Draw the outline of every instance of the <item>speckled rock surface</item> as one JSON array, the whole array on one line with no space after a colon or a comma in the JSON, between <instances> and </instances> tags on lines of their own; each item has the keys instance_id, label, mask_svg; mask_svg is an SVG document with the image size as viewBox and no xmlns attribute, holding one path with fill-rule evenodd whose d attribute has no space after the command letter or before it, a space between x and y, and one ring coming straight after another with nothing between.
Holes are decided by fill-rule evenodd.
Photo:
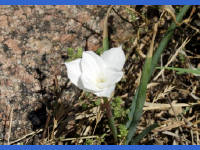
<instances>
[{"instance_id":1,"label":"speckled rock surface","mask_svg":"<svg viewBox=\"0 0 200 150\"><path fill-rule=\"evenodd\" d=\"M87 50L96 50L101 47L101 37L102 33L103 19L107 10L108 6L25 6L0 6L0 20L1 24L0 29L0 143L6 143L10 135L10 141L17 139L28 133L32 132L34 125L40 127L41 124L44 124L46 116L45 111L38 116L30 115L33 112L42 107L42 102L54 100L55 99L54 90L56 86L63 89L64 91L60 98L65 105L75 103L79 92L80 92L77 88L68 83L69 81L67 77L65 66L63 64L67 57L67 53L66 49L69 47L76 49L80 47ZM129 37L132 32L126 30L132 27L130 23L125 22L117 15L113 12L113 19L115 23L112 26L112 31L115 36L111 37L115 46L124 42L120 37ZM11 132L9 132L9 127L11 127ZM120 40L120 42L115 42Z\"/></svg>"}]
</instances>

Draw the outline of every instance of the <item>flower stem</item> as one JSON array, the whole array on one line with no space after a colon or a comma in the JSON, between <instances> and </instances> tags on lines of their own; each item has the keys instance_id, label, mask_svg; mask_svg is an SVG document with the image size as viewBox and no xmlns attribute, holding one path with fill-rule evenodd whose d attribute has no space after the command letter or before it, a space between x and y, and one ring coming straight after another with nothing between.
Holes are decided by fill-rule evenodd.
<instances>
[{"instance_id":1,"label":"flower stem","mask_svg":"<svg viewBox=\"0 0 200 150\"><path fill-rule=\"evenodd\" d=\"M106 97L104 100L104 106L106 109L106 113L108 120L110 129L111 129L114 139L114 141L116 144L118 140L117 139L117 128L115 126L114 121L114 117L113 117L110 103Z\"/></svg>"},{"instance_id":2,"label":"flower stem","mask_svg":"<svg viewBox=\"0 0 200 150\"><path fill-rule=\"evenodd\" d=\"M104 51L109 49L109 45L108 30L108 18L113 6L111 5L108 9L104 20L103 35L103 49Z\"/></svg>"}]
</instances>

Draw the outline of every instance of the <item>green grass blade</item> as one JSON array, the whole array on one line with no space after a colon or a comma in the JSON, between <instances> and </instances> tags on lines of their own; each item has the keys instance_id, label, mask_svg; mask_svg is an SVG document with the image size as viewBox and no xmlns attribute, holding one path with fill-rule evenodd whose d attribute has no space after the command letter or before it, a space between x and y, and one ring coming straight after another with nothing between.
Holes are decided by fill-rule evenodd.
<instances>
[{"instance_id":1,"label":"green grass blade","mask_svg":"<svg viewBox=\"0 0 200 150\"><path fill-rule=\"evenodd\" d=\"M132 112L132 109L135 109L135 111L131 113L133 113L133 115L131 114L129 115L130 119L127 123L128 135L127 134L126 144L130 144L129 143L134 135L136 131L137 124L139 121L142 115L143 111L143 107L146 97L146 93L148 81L148 75L150 71L152 58L150 57L149 59L148 56L145 62L143 70L140 84L136 95L132 102L133 104L131 110Z\"/></svg>"},{"instance_id":2,"label":"green grass blade","mask_svg":"<svg viewBox=\"0 0 200 150\"><path fill-rule=\"evenodd\" d=\"M178 74L189 73L193 74L196 75L194 74L200 75L200 69L192 69L182 68L168 67L155 67L159 69L164 69L177 71Z\"/></svg>"},{"instance_id":3,"label":"green grass blade","mask_svg":"<svg viewBox=\"0 0 200 150\"><path fill-rule=\"evenodd\" d=\"M142 115L144 103L146 98L146 93L148 81L149 74L151 67L153 51L153 49L155 38L157 31L158 24L157 22L154 26L154 31L153 36L149 50L147 55L143 69L139 87L137 90L136 95L134 98L131 106L132 106L129 116L129 120L126 125L127 129L128 129L128 133L126 141L126 144L130 144L128 143L131 142L132 138L134 135L136 131L137 124L139 121ZM132 110L133 108L133 112ZM134 105L136 106L133 106ZM134 116L131 116L132 115Z\"/></svg>"},{"instance_id":4,"label":"green grass blade","mask_svg":"<svg viewBox=\"0 0 200 150\"><path fill-rule=\"evenodd\" d=\"M142 76L140 82L140 84L138 88L135 96L133 100L130 108L129 119L126 125L126 126L128 130L128 134L126 140L126 144L129 144L135 134L137 125L142 115L144 103L146 99L146 93L148 81L150 80L152 74L155 69L155 65L156 66L161 55L167 45L169 41L172 37L174 31L176 27L176 23L172 23L164 37L160 43L152 59L152 57L147 57L143 68ZM181 22L184 15L190 7L191 6L183 6L185 7L181 8L176 18L177 20L177 22Z\"/></svg>"},{"instance_id":5,"label":"green grass blade","mask_svg":"<svg viewBox=\"0 0 200 150\"><path fill-rule=\"evenodd\" d=\"M132 121L132 116L134 115L136 107L136 99L138 96L138 90L137 88L135 95L133 99L134 99L132 102L131 106L129 107L131 108L129 113L128 116L128 120L130 121L127 121L126 126L127 130L130 126Z\"/></svg>"},{"instance_id":6,"label":"green grass blade","mask_svg":"<svg viewBox=\"0 0 200 150\"><path fill-rule=\"evenodd\" d=\"M151 125L146 128L138 135L132 139L131 144L134 145L138 144L141 139L142 141L142 137L143 139L149 132L158 127L158 124L154 124L152 125Z\"/></svg>"}]
</instances>

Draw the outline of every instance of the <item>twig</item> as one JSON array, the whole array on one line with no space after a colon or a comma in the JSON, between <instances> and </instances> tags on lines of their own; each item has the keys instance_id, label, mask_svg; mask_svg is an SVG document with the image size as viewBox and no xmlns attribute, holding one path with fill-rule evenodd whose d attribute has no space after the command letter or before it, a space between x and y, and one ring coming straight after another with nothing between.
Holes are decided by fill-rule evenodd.
<instances>
[{"instance_id":1,"label":"twig","mask_svg":"<svg viewBox=\"0 0 200 150\"><path fill-rule=\"evenodd\" d=\"M158 100L165 97L167 94L175 88L175 86L170 85L166 87L163 92L161 92L157 95L154 97L153 102L154 103Z\"/></svg>"},{"instance_id":2,"label":"twig","mask_svg":"<svg viewBox=\"0 0 200 150\"><path fill-rule=\"evenodd\" d=\"M6 144L10 145L10 137L12 125L13 115L13 107L11 107L10 116L10 121L8 135L8 143Z\"/></svg>"},{"instance_id":3,"label":"twig","mask_svg":"<svg viewBox=\"0 0 200 150\"><path fill-rule=\"evenodd\" d=\"M171 107L170 104L166 104L156 103L152 103L146 102L144 105L143 111L144 109L144 111L155 110L167 110ZM183 103L177 103L172 105L174 106L172 107L190 107L196 105L200 105L197 103L189 103L191 104Z\"/></svg>"},{"instance_id":4,"label":"twig","mask_svg":"<svg viewBox=\"0 0 200 150\"><path fill-rule=\"evenodd\" d=\"M48 126L51 116L51 114L49 110L47 109L49 108L46 108L48 115L45 125L44 131L42 135L42 141L43 141L46 135L46 133Z\"/></svg>"},{"instance_id":5,"label":"twig","mask_svg":"<svg viewBox=\"0 0 200 150\"><path fill-rule=\"evenodd\" d=\"M96 123L92 134L94 135L94 134L96 130L96 128L102 117L103 116L102 113L100 106L98 106L97 109L96 119Z\"/></svg>"},{"instance_id":6,"label":"twig","mask_svg":"<svg viewBox=\"0 0 200 150\"><path fill-rule=\"evenodd\" d=\"M32 135L34 135L43 131L43 129L39 129L41 130L38 130L34 132L32 132L16 140L10 142L10 145L14 144Z\"/></svg>"},{"instance_id":7,"label":"twig","mask_svg":"<svg viewBox=\"0 0 200 150\"><path fill-rule=\"evenodd\" d=\"M92 136L88 136L75 138L65 138L67 139L58 138L52 139L48 142L52 144L53 141L59 141L63 142L77 140L81 140L88 139L99 138L99 136L94 136L96 135Z\"/></svg>"},{"instance_id":8,"label":"twig","mask_svg":"<svg viewBox=\"0 0 200 150\"><path fill-rule=\"evenodd\" d=\"M157 80L162 73L164 72L164 68L169 66L175 59L179 53L186 45L190 40L191 39L187 38L186 39L183 43L177 50L175 53L167 63L164 67L162 70L161 68L161 70L153 80Z\"/></svg>"},{"instance_id":9,"label":"twig","mask_svg":"<svg viewBox=\"0 0 200 150\"><path fill-rule=\"evenodd\" d=\"M173 136L171 137L175 137L179 139L181 138L176 134L169 131L164 131L161 133L168 135Z\"/></svg>"},{"instance_id":10,"label":"twig","mask_svg":"<svg viewBox=\"0 0 200 150\"><path fill-rule=\"evenodd\" d=\"M148 52L147 57L152 58L154 49L154 43L157 32L158 24L157 22L154 26L154 27L153 31L154 29L153 37L151 43L150 48Z\"/></svg>"},{"instance_id":11,"label":"twig","mask_svg":"<svg viewBox=\"0 0 200 150\"><path fill-rule=\"evenodd\" d=\"M177 116L176 112L173 105L172 106L172 102L170 96L168 94L168 101L170 105L175 117L178 122L179 120ZM184 144L182 138L182 136L180 136L180 141L182 145ZM181 126L179 126L180 131L183 132L183 130ZM184 138L184 135L183 136Z\"/></svg>"}]
</instances>

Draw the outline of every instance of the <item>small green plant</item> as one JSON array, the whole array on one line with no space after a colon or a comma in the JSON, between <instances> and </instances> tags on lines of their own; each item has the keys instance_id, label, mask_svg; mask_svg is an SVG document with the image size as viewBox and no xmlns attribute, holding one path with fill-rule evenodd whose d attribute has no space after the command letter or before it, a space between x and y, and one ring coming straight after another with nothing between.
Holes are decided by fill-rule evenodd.
<instances>
[{"instance_id":1,"label":"small green plant","mask_svg":"<svg viewBox=\"0 0 200 150\"><path fill-rule=\"evenodd\" d=\"M95 99L95 102L94 102L96 106L99 106L101 103L101 99L99 97L96 101Z\"/></svg>"},{"instance_id":2,"label":"small green plant","mask_svg":"<svg viewBox=\"0 0 200 150\"><path fill-rule=\"evenodd\" d=\"M184 54L179 53L179 55L178 56L182 64L184 64L186 59Z\"/></svg>"},{"instance_id":3,"label":"small green plant","mask_svg":"<svg viewBox=\"0 0 200 150\"><path fill-rule=\"evenodd\" d=\"M100 136L94 139L86 139L86 140L84 144L85 145L102 145L100 144L104 143L105 139L105 137L108 135L105 133Z\"/></svg>"},{"instance_id":4,"label":"small green plant","mask_svg":"<svg viewBox=\"0 0 200 150\"><path fill-rule=\"evenodd\" d=\"M99 145L105 141L105 137L108 135L105 133L98 138L99 143L96 144L100 144Z\"/></svg>"},{"instance_id":5,"label":"small green plant","mask_svg":"<svg viewBox=\"0 0 200 150\"><path fill-rule=\"evenodd\" d=\"M122 97L117 96L119 97L114 98L112 102L112 105L114 118L125 118L123 117L127 116L128 112L128 110L125 110L123 106L122 108L122 106L124 103L121 98Z\"/></svg>"},{"instance_id":6,"label":"small green plant","mask_svg":"<svg viewBox=\"0 0 200 150\"><path fill-rule=\"evenodd\" d=\"M128 131L125 125L124 124L120 124L119 127L119 132L118 137L122 140L127 136L128 132Z\"/></svg>"},{"instance_id":7,"label":"small green plant","mask_svg":"<svg viewBox=\"0 0 200 150\"><path fill-rule=\"evenodd\" d=\"M82 109L85 110L89 109L88 108L88 104L84 103L82 105Z\"/></svg>"},{"instance_id":8,"label":"small green plant","mask_svg":"<svg viewBox=\"0 0 200 150\"><path fill-rule=\"evenodd\" d=\"M129 109L125 109L125 107L123 107L124 103L125 102L121 99L122 98L118 96L114 98L111 105L113 110L113 116L117 121L118 119L118 123L122 123L117 126L117 127L119 131L118 135L117 135L121 142L122 141L123 141L127 135L128 133L128 131L125 125L124 126L124 122L127 118L127 114L128 116Z\"/></svg>"},{"instance_id":9,"label":"small green plant","mask_svg":"<svg viewBox=\"0 0 200 150\"><path fill-rule=\"evenodd\" d=\"M134 12L127 8L125 9L130 16L131 18L131 22L135 22L137 19L136 14L135 16Z\"/></svg>"},{"instance_id":10,"label":"small green plant","mask_svg":"<svg viewBox=\"0 0 200 150\"><path fill-rule=\"evenodd\" d=\"M78 48L77 51L76 55L75 53L76 58L81 58L82 57L83 49L82 48Z\"/></svg>"},{"instance_id":11,"label":"small green plant","mask_svg":"<svg viewBox=\"0 0 200 150\"><path fill-rule=\"evenodd\" d=\"M74 55L74 49L72 48L67 48L67 53L69 57L73 57Z\"/></svg>"},{"instance_id":12,"label":"small green plant","mask_svg":"<svg viewBox=\"0 0 200 150\"><path fill-rule=\"evenodd\" d=\"M101 55L104 51L102 47L100 48L98 48L96 52L98 55Z\"/></svg>"},{"instance_id":13,"label":"small green plant","mask_svg":"<svg viewBox=\"0 0 200 150\"><path fill-rule=\"evenodd\" d=\"M77 48L77 50L75 50L72 48L67 48L67 53L69 57L70 58L66 61L71 61L77 58L81 58L82 57L83 49L81 48Z\"/></svg>"},{"instance_id":14,"label":"small green plant","mask_svg":"<svg viewBox=\"0 0 200 150\"><path fill-rule=\"evenodd\" d=\"M86 139L85 144L86 145L94 145L95 141L96 140L90 139Z\"/></svg>"}]
</instances>

